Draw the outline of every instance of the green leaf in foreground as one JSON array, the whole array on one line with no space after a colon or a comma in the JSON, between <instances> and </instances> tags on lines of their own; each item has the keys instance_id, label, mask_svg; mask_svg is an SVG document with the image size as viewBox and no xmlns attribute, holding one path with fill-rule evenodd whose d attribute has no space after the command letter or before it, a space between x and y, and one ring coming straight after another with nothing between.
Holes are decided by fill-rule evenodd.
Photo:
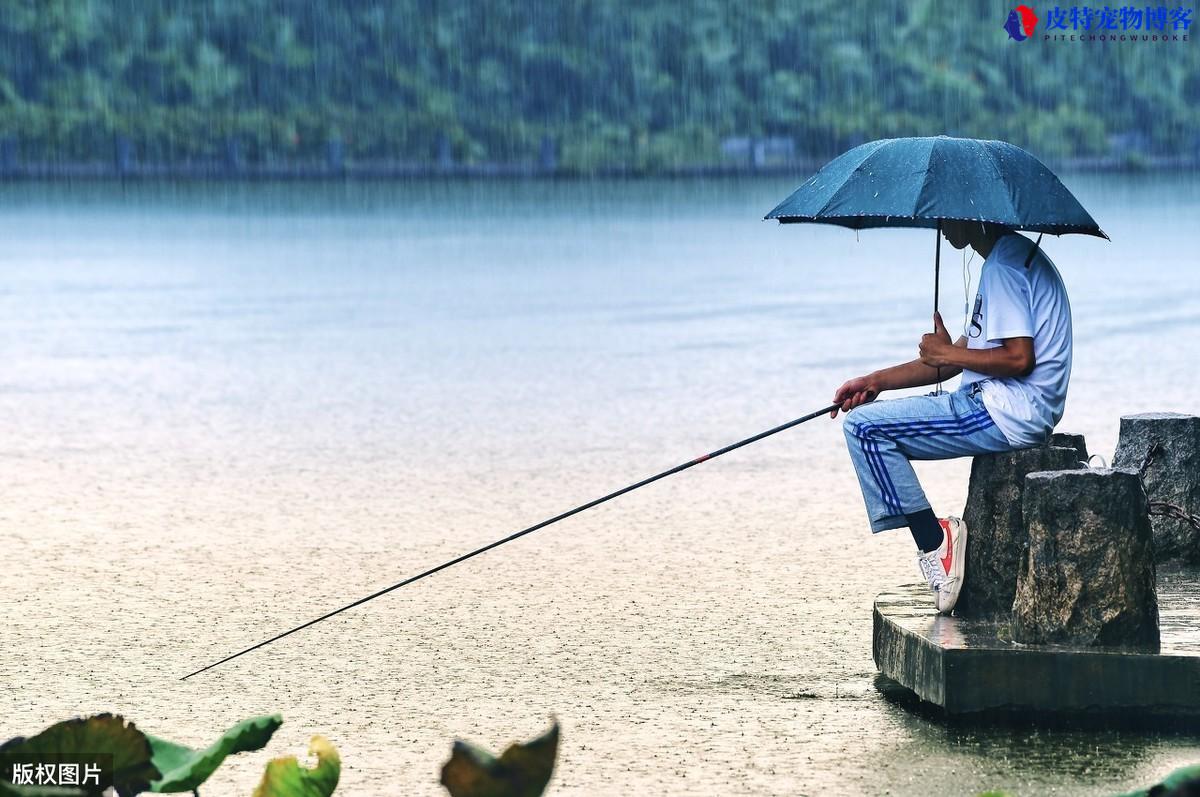
<instances>
[{"instance_id":1,"label":"green leaf in foreground","mask_svg":"<svg viewBox=\"0 0 1200 797\"><path fill-rule=\"evenodd\" d=\"M262 780L251 797L328 797L333 793L340 776L341 762L337 751L327 739L319 735L312 738L308 753L317 757L317 765L312 769L301 767L295 756L274 759L268 763Z\"/></svg>"},{"instance_id":2,"label":"green leaf in foreground","mask_svg":"<svg viewBox=\"0 0 1200 797\"><path fill-rule=\"evenodd\" d=\"M481 749L461 741L455 741L451 758L442 768L441 782L453 797L538 797L542 795L552 775L559 741L559 727L556 722L547 733L525 744L512 744L498 759Z\"/></svg>"},{"instance_id":3,"label":"green leaf in foreground","mask_svg":"<svg viewBox=\"0 0 1200 797\"><path fill-rule=\"evenodd\" d=\"M113 780L116 792L123 797L130 797L148 789L151 782L160 776L152 761L152 753L148 739L133 723L126 723L122 717L106 713L86 718L77 718L60 722L29 738L16 737L0 746L0 752L32 757L49 756L61 754L108 754L112 756Z\"/></svg>"},{"instance_id":4,"label":"green leaf in foreground","mask_svg":"<svg viewBox=\"0 0 1200 797\"><path fill-rule=\"evenodd\" d=\"M1170 797L1176 794L1182 795L1197 793L1188 788L1195 789L1200 788L1200 765L1190 765L1175 770L1169 774L1159 783L1147 789L1133 791L1119 797Z\"/></svg>"},{"instance_id":5,"label":"green leaf in foreground","mask_svg":"<svg viewBox=\"0 0 1200 797\"><path fill-rule=\"evenodd\" d=\"M153 754L153 762L162 777L151 784L151 791L169 793L194 791L212 774L229 755L262 749L282 723L281 715L271 715L248 719L230 728L217 742L202 750L194 750L147 734Z\"/></svg>"}]
</instances>

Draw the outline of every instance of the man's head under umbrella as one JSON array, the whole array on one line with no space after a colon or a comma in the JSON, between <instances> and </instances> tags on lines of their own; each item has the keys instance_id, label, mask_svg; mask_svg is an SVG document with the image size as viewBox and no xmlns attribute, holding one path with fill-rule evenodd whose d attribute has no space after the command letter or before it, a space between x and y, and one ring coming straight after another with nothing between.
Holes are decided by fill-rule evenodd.
<instances>
[{"instance_id":1,"label":"man's head under umbrella","mask_svg":"<svg viewBox=\"0 0 1200 797\"><path fill-rule=\"evenodd\" d=\"M1000 237L1012 231L1010 227L989 222L951 220L947 219L941 222L941 229L947 241L956 249L962 250L969 245L982 256L986 257L994 244Z\"/></svg>"}]
</instances>

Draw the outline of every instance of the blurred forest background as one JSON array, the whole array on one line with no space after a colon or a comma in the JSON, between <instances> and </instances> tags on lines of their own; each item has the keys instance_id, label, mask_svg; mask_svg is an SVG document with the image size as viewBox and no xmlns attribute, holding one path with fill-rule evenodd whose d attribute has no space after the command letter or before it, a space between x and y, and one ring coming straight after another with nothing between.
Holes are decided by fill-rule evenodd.
<instances>
[{"instance_id":1,"label":"blurred forest background","mask_svg":"<svg viewBox=\"0 0 1200 797\"><path fill-rule=\"evenodd\" d=\"M730 163L756 165L821 159L870 138L937 133L1007 139L1051 160L1137 165L1164 158L1194 163L1200 152L1200 60L1195 43L1063 43L1042 41L1043 25L1029 41L1013 42L1002 29L1010 4L945 0L819 0L775 2L576 0L537 3L490 0L347 0L0 0L0 168L11 173L28 164L202 164L227 171L262 164L316 163L335 168L376 163L448 169L487 164L526 164L536 170L583 173L610 170L651 173Z\"/></svg>"}]
</instances>

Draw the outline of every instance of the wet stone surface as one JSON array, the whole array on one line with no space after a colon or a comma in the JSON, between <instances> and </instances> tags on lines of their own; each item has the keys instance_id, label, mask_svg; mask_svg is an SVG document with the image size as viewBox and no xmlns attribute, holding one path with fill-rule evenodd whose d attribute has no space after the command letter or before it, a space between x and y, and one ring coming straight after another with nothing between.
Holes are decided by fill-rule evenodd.
<instances>
[{"instance_id":1,"label":"wet stone surface","mask_svg":"<svg viewBox=\"0 0 1200 797\"><path fill-rule=\"evenodd\" d=\"M1161 648L1157 654L1115 648L1020 644L1011 639L1011 624L1001 620L937 615L923 585L902 586L877 596L874 607L873 656L882 675L908 689L939 714L989 719L1009 717L1035 721L1093 717L1116 718L1132 723L1164 721L1181 728L1200 729L1200 577L1195 570L1179 568L1161 573L1158 585L1161 609Z\"/></svg>"},{"instance_id":2,"label":"wet stone surface","mask_svg":"<svg viewBox=\"0 0 1200 797\"><path fill-rule=\"evenodd\" d=\"M1200 416L1175 413L1147 413L1122 416L1118 443L1114 459L1114 467L1137 471L1146 463L1143 482L1149 500L1173 505L1192 515L1200 514ZM1180 517L1153 513L1150 519L1158 562L1180 557L1190 563L1200 563L1200 530ZM1147 457L1153 446L1154 451L1147 464Z\"/></svg>"},{"instance_id":3,"label":"wet stone surface","mask_svg":"<svg viewBox=\"0 0 1200 797\"><path fill-rule=\"evenodd\" d=\"M1025 476L1032 472L1082 468L1088 456L1082 435L1055 434L1048 446L977 456L973 460L964 520L967 526L966 577L956 608L957 613L964 616L1006 618L1010 615L1016 590L1017 577L1028 543L1022 510Z\"/></svg>"},{"instance_id":4,"label":"wet stone surface","mask_svg":"<svg viewBox=\"0 0 1200 797\"><path fill-rule=\"evenodd\" d=\"M1023 511L1030 552L1019 573L1013 609L1013 639L1027 643L1055 643L1157 650L1159 643L1154 554L1144 495L1136 474L1110 468L1034 473L1025 478Z\"/></svg>"},{"instance_id":5,"label":"wet stone surface","mask_svg":"<svg viewBox=\"0 0 1200 797\"><path fill-rule=\"evenodd\" d=\"M1090 457L1087 447L1084 435L1071 433L1057 432L1051 436L1048 446L1058 448L1068 448L1075 449L1081 463L1086 462Z\"/></svg>"}]
</instances>

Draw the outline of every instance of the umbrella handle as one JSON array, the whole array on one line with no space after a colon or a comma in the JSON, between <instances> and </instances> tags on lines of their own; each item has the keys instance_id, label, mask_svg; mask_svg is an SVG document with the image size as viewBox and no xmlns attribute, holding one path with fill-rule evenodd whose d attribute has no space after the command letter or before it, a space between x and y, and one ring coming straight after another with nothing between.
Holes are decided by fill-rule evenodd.
<instances>
[{"instance_id":1,"label":"umbrella handle","mask_svg":"<svg viewBox=\"0 0 1200 797\"><path fill-rule=\"evenodd\" d=\"M939 313L940 283L940 250L942 223L941 219L938 219L936 228L935 261L934 298L934 313ZM942 394L942 382L940 372L940 367L937 367L937 372L936 395Z\"/></svg>"}]
</instances>

